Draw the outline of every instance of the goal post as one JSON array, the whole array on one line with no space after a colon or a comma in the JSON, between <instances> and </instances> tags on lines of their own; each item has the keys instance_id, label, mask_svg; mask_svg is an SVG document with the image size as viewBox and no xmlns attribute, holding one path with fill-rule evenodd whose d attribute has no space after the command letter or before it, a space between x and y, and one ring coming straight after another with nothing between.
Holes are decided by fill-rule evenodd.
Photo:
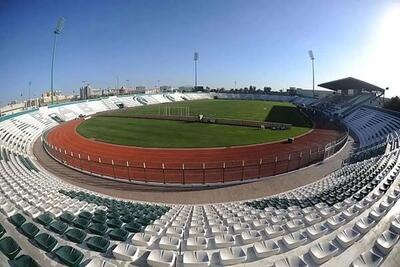
<instances>
[{"instance_id":1,"label":"goal post","mask_svg":"<svg viewBox=\"0 0 400 267\"><path fill-rule=\"evenodd\" d=\"M175 116L186 117L190 116L190 108L187 106L171 106L167 105L162 108L159 109L159 115L168 116Z\"/></svg>"}]
</instances>

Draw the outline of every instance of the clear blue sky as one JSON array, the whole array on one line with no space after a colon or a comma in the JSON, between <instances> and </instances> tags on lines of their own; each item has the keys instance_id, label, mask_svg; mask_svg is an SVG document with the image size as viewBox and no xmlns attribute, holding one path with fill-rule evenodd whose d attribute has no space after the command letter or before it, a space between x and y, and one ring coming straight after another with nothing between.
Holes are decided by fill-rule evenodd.
<instances>
[{"instance_id":1,"label":"clear blue sky","mask_svg":"<svg viewBox=\"0 0 400 267\"><path fill-rule=\"evenodd\" d=\"M278 89L294 86L311 88L311 69L307 51L313 48L316 58L316 83L349 76L357 77L384 87L390 86L391 95L400 93L399 57L400 37L398 29L400 22L400 1L387 1L365 0L361 1L339 0L332 1L232 0L148 0L112 1L2 0L0 4L0 104L4 105L7 101L20 98L21 91L26 97L28 90L28 82L32 80L32 94L38 95L50 86L50 72L53 31L58 17L63 16L66 20L64 32L58 41L55 71L55 88L70 92L79 88L84 80L88 80L95 87L114 87L118 76L122 85L128 78L131 85L155 86L160 79L160 84L180 85L193 84L193 52L197 50L200 54L199 69L200 84L216 87L232 88L236 79L238 88L252 84L261 87L268 85Z\"/></svg>"}]
</instances>

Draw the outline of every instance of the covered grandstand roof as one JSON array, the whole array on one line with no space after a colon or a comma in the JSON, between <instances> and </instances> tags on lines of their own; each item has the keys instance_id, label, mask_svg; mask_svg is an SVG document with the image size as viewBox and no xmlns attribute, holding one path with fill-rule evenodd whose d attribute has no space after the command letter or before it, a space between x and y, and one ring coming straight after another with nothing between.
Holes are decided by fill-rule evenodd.
<instances>
[{"instance_id":1,"label":"covered grandstand roof","mask_svg":"<svg viewBox=\"0 0 400 267\"><path fill-rule=\"evenodd\" d=\"M351 77L341 79L332 81L320 84L318 86L336 91L339 90L350 90L348 89L365 90L370 92L375 91L382 92L386 91L384 89L377 86L358 79Z\"/></svg>"}]
</instances>

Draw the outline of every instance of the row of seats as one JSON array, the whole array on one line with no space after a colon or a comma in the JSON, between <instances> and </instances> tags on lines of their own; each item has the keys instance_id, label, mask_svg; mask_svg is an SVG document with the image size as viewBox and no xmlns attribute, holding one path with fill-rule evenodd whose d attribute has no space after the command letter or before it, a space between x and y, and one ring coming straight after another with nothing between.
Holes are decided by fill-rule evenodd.
<instances>
[{"instance_id":1,"label":"row of seats","mask_svg":"<svg viewBox=\"0 0 400 267\"><path fill-rule=\"evenodd\" d=\"M393 132L400 129L400 118L375 109L373 109L366 107L362 107L344 118L344 123L358 136L359 142L359 149L363 149L372 146L376 145L377 142L383 142L387 140L387 136Z\"/></svg>"}]
</instances>

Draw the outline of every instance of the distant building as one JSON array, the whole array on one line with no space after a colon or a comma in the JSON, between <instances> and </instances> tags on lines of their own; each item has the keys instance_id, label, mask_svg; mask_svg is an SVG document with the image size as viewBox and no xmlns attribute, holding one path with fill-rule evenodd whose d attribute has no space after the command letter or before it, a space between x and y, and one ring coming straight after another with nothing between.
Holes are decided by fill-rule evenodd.
<instances>
[{"instance_id":1,"label":"distant building","mask_svg":"<svg viewBox=\"0 0 400 267\"><path fill-rule=\"evenodd\" d=\"M183 92L190 92L194 91L194 86L180 86L178 89L178 91Z\"/></svg>"},{"instance_id":2,"label":"distant building","mask_svg":"<svg viewBox=\"0 0 400 267\"><path fill-rule=\"evenodd\" d=\"M145 93L146 89L146 87L144 86L136 86L135 88L135 92L138 93Z\"/></svg>"},{"instance_id":3,"label":"distant building","mask_svg":"<svg viewBox=\"0 0 400 267\"><path fill-rule=\"evenodd\" d=\"M147 89L145 90L145 94L155 94L160 93L160 89L158 88L150 88L152 89Z\"/></svg>"},{"instance_id":4,"label":"distant building","mask_svg":"<svg viewBox=\"0 0 400 267\"><path fill-rule=\"evenodd\" d=\"M292 87L291 87L286 91L290 94L298 95L306 97L313 97L313 90L311 89L307 89ZM316 99L317 98L323 98L330 95L331 95L335 93L329 90L316 90L314 91Z\"/></svg>"},{"instance_id":5,"label":"distant building","mask_svg":"<svg viewBox=\"0 0 400 267\"><path fill-rule=\"evenodd\" d=\"M124 87L121 87L119 90L119 94L121 95L128 94L128 89Z\"/></svg>"},{"instance_id":6,"label":"distant building","mask_svg":"<svg viewBox=\"0 0 400 267\"><path fill-rule=\"evenodd\" d=\"M54 90L53 93L53 100L56 104L57 103L61 101L71 100L73 97L73 95L63 95L61 91L62 90ZM51 103L51 92L49 91L43 92L40 98L40 103L42 104L46 104Z\"/></svg>"},{"instance_id":7,"label":"distant building","mask_svg":"<svg viewBox=\"0 0 400 267\"><path fill-rule=\"evenodd\" d=\"M87 99L91 98L92 94L92 88L88 85L85 86L80 88L80 99Z\"/></svg>"},{"instance_id":8,"label":"distant building","mask_svg":"<svg viewBox=\"0 0 400 267\"><path fill-rule=\"evenodd\" d=\"M160 92L172 92L173 90L172 86L166 85L162 85L164 86L160 86Z\"/></svg>"}]
</instances>

